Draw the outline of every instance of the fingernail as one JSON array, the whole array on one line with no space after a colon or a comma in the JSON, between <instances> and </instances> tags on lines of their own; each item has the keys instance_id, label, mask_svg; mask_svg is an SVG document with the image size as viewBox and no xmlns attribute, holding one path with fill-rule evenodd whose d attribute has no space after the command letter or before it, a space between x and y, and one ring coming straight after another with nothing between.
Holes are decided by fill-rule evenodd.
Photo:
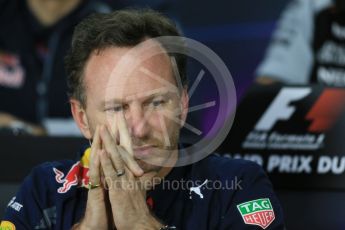
<instances>
[{"instance_id":1,"label":"fingernail","mask_svg":"<svg viewBox=\"0 0 345 230\"><path fill-rule=\"evenodd\" d=\"M143 175L144 173L144 172L139 166L138 170L137 170L139 175Z\"/></svg>"},{"instance_id":2,"label":"fingernail","mask_svg":"<svg viewBox=\"0 0 345 230\"><path fill-rule=\"evenodd\" d=\"M100 127L100 131L101 135L104 135L105 130L104 125L101 125Z\"/></svg>"}]
</instances>

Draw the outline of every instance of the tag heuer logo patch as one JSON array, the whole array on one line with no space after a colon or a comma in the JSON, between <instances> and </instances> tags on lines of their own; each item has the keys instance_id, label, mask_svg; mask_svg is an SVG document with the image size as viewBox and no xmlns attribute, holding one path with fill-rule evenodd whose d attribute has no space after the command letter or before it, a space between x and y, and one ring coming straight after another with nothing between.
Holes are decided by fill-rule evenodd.
<instances>
[{"instance_id":1,"label":"tag heuer logo patch","mask_svg":"<svg viewBox=\"0 0 345 230\"><path fill-rule=\"evenodd\" d=\"M271 204L269 199L267 198L262 198L264 199L259 199L251 201L250 201L237 205L237 207L243 219L246 224L255 225L257 225L265 229L274 221L275 217L275 215Z\"/></svg>"}]
</instances>

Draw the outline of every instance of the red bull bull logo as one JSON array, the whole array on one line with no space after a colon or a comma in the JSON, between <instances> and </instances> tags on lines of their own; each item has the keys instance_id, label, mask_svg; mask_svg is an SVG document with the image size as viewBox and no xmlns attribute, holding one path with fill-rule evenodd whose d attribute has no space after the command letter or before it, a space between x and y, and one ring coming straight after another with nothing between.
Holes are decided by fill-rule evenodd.
<instances>
[{"instance_id":1,"label":"red bull bull logo","mask_svg":"<svg viewBox=\"0 0 345 230\"><path fill-rule=\"evenodd\" d=\"M59 184L63 185L57 189L58 194L59 193L64 193L68 192L71 188L73 186L86 187L88 186L89 178L88 174L89 170L89 159L90 149L87 149L84 154L81 160L75 163L71 168L66 175L61 171L56 168L52 168L55 174L55 179Z\"/></svg>"}]
</instances>

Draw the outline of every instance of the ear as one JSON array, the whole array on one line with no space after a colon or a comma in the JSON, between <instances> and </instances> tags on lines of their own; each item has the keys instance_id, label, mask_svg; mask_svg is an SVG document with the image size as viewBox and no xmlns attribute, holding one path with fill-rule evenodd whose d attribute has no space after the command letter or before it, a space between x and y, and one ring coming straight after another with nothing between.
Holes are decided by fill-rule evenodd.
<instances>
[{"instance_id":1,"label":"ear","mask_svg":"<svg viewBox=\"0 0 345 230\"><path fill-rule=\"evenodd\" d=\"M90 140L91 138L92 140L92 135L90 129L90 128L86 114L85 110L84 109L79 101L74 99L70 99L71 111L74 119L77 125L84 136L86 138Z\"/></svg>"},{"instance_id":2,"label":"ear","mask_svg":"<svg viewBox=\"0 0 345 230\"><path fill-rule=\"evenodd\" d=\"M189 105L189 97L188 93L187 88L184 88L181 93L181 128L184 125L187 117Z\"/></svg>"}]
</instances>

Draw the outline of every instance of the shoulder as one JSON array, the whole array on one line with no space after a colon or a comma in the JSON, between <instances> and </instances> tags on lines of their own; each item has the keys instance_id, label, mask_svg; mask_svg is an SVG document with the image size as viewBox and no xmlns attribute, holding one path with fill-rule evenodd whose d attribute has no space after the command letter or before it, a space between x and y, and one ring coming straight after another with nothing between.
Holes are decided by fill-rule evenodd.
<instances>
[{"instance_id":1,"label":"shoulder","mask_svg":"<svg viewBox=\"0 0 345 230\"><path fill-rule=\"evenodd\" d=\"M331 0L310 0L311 4L313 4L313 8L315 12L318 12L322 10L330 7L333 6L335 1Z\"/></svg>"},{"instance_id":2,"label":"shoulder","mask_svg":"<svg viewBox=\"0 0 345 230\"><path fill-rule=\"evenodd\" d=\"M209 174L219 178L229 177L233 176L246 177L255 176L259 172L263 172L262 167L256 163L251 161L239 159L233 159L221 156L214 154L211 155L195 164L194 169L195 167L195 172L199 172L205 174Z\"/></svg>"},{"instance_id":3,"label":"shoulder","mask_svg":"<svg viewBox=\"0 0 345 230\"><path fill-rule=\"evenodd\" d=\"M76 185L78 182L79 168L77 167L79 162L71 160L61 160L63 161L46 162L37 166L33 168L30 174L26 177L24 181L23 186L31 188L36 193L42 196L47 193L52 194L59 193L59 188L68 186L68 190L72 185ZM73 181L73 177L75 175L75 181ZM72 176L70 175L72 170L73 176ZM63 191L67 191L66 189Z\"/></svg>"},{"instance_id":4,"label":"shoulder","mask_svg":"<svg viewBox=\"0 0 345 230\"><path fill-rule=\"evenodd\" d=\"M68 160L55 162L47 162L33 168L28 176L24 180L16 194L11 200L5 212L4 218L14 224L19 229L32 229L41 226L44 222L45 218L52 218L51 221L56 221L55 217L50 216L50 214L55 213L58 204L64 201L67 197L58 195L58 189L65 184L63 183L59 185L54 169L57 169L64 174L70 168L74 161ZM61 180L63 181L65 177Z\"/></svg>"},{"instance_id":5,"label":"shoulder","mask_svg":"<svg viewBox=\"0 0 345 230\"><path fill-rule=\"evenodd\" d=\"M44 175L44 178L48 177L53 174L50 172L54 172L54 169L57 169L61 171L65 171L69 169L77 161L71 160L63 160L59 161L45 162L41 164L34 167L31 171L30 175L33 177L38 177L42 178L42 175Z\"/></svg>"},{"instance_id":6,"label":"shoulder","mask_svg":"<svg viewBox=\"0 0 345 230\"><path fill-rule=\"evenodd\" d=\"M221 185L221 187L226 189L221 190L227 198L231 194L239 196L246 196L247 192L254 192L260 193L263 195L269 194L273 194L273 188L271 183L266 173L260 165L254 162L246 160L238 159L233 159L225 157L220 156L212 155L197 163L193 168L192 173L192 178L200 180L207 180L211 183Z\"/></svg>"},{"instance_id":7,"label":"shoulder","mask_svg":"<svg viewBox=\"0 0 345 230\"><path fill-rule=\"evenodd\" d=\"M275 194L272 185L262 167L256 163L250 161L238 159L233 159L212 155L197 163L197 169L206 171L211 176L209 188L209 197L217 197L216 201L211 200L215 208L220 210L221 216L220 229L247 229L253 223L248 220L244 219L241 207L248 211L249 219L256 218L255 211L259 211L265 214L260 221L255 224L265 228L271 225L271 229L284 229L283 213L281 208L280 203ZM249 207L252 203L256 208ZM257 205L262 205L256 210ZM264 204L267 209L264 209Z\"/></svg>"}]
</instances>

